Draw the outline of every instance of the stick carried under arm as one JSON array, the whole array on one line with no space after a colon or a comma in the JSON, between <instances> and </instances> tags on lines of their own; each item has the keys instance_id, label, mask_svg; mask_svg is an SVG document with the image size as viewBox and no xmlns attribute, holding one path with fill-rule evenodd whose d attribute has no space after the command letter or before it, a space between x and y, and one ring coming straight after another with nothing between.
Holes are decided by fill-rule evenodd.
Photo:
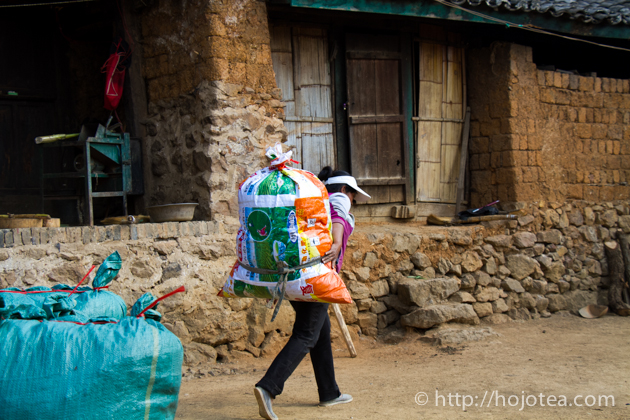
<instances>
[{"instance_id":1,"label":"stick carried under arm","mask_svg":"<svg viewBox=\"0 0 630 420\"><path fill-rule=\"evenodd\" d=\"M332 307L336 318L340 328L344 337L345 342L352 358L356 357L357 353L352 341L351 337L340 309L338 304L334 303L333 302Z\"/></svg>"}]
</instances>

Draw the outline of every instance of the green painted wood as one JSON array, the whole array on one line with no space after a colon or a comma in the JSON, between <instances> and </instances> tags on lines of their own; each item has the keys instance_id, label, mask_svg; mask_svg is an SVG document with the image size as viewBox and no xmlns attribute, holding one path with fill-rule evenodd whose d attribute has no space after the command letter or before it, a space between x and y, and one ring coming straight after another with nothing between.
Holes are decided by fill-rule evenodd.
<instances>
[{"instance_id":1,"label":"green painted wood","mask_svg":"<svg viewBox=\"0 0 630 420\"><path fill-rule=\"evenodd\" d=\"M502 24L453 8L435 2L412 0L397 0L393 1L375 0L290 0L290 5L294 7L373 13L407 16L496 24ZM576 35L608 38L625 39L630 39L630 26L624 25L611 25L603 23L595 25L570 20L563 17L555 18L549 14L541 14L537 12L526 12L522 13L499 10L495 11L482 7L467 7L474 11L481 13L519 25L526 25L530 24L542 29Z\"/></svg>"}]
</instances>

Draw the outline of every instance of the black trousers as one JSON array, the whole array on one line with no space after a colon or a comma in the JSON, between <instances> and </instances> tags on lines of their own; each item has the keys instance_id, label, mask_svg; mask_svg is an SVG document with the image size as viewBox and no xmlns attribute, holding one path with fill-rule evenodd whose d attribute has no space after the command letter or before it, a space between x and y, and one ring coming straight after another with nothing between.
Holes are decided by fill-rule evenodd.
<instances>
[{"instance_id":1,"label":"black trousers","mask_svg":"<svg viewBox=\"0 0 630 420\"><path fill-rule=\"evenodd\" d=\"M282 393L285 382L297 367L305 356L310 352L313 367L318 388L320 403L337 398L340 394L335 378L330 335L330 321L328 315L328 303L312 302L298 302L290 301L296 313L296 317L291 337L287 343L274 360L264 376L256 385L261 387L274 396Z\"/></svg>"}]
</instances>

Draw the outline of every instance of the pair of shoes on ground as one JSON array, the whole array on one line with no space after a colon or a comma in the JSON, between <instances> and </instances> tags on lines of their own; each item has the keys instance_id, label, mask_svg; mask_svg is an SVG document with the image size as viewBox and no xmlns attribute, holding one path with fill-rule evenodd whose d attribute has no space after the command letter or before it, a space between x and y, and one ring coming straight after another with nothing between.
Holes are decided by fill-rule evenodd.
<instances>
[{"instance_id":1,"label":"pair of shoes on ground","mask_svg":"<svg viewBox=\"0 0 630 420\"><path fill-rule=\"evenodd\" d=\"M258 403L260 416L268 420L278 420L278 418L272 410L272 400L273 398L269 392L260 387L255 387L254 393ZM324 407L332 406L338 404L348 403L353 400L352 396L348 394L341 394L339 397L325 402L320 402L319 406Z\"/></svg>"}]
</instances>

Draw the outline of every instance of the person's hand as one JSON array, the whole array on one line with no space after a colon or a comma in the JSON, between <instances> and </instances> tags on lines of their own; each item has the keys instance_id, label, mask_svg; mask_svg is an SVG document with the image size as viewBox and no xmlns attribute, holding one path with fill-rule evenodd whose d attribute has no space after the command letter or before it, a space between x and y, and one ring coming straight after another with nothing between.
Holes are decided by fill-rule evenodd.
<instances>
[{"instance_id":1,"label":"person's hand","mask_svg":"<svg viewBox=\"0 0 630 420\"><path fill-rule=\"evenodd\" d=\"M338 243L333 243L330 250L323 255L322 260L323 264L333 261L333 267L339 256L341 249L341 245Z\"/></svg>"}]
</instances>

